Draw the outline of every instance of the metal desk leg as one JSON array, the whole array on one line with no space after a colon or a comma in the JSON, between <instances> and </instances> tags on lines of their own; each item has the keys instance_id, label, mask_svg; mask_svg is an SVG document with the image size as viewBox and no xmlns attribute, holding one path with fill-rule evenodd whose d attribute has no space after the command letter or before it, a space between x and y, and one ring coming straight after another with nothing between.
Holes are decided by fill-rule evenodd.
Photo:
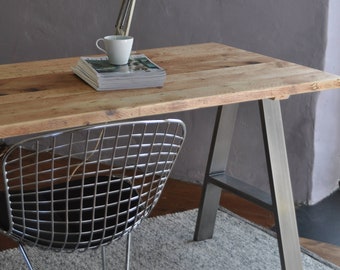
<instances>
[{"instance_id":1,"label":"metal desk leg","mask_svg":"<svg viewBox=\"0 0 340 270\"><path fill-rule=\"evenodd\" d=\"M280 104L279 100L264 100L259 101L265 148L267 157L267 164L270 180L272 203L276 220L278 240L282 269L287 269L302 270L302 264L300 249L291 184L281 113ZM230 105L219 108L216 120L214 133L208 161L207 169L203 187L203 192L195 229L194 240L201 240L212 238L213 234L217 210L219 205L220 196L222 188L226 188L231 187L223 180L219 181L213 176L222 172L225 173L238 105Z\"/></svg>"},{"instance_id":2,"label":"metal desk leg","mask_svg":"<svg viewBox=\"0 0 340 270\"><path fill-rule=\"evenodd\" d=\"M278 241L281 260L281 265L282 269L293 269L295 270L302 269L302 262L297 227L293 197L291 185L285 141L279 100L263 100L259 102L260 104L262 122L264 137L271 188L272 199L278 232Z\"/></svg>"},{"instance_id":3,"label":"metal desk leg","mask_svg":"<svg viewBox=\"0 0 340 270\"><path fill-rule=\"evenodd\" d=\"M220 107L218 108L214 130L208 161L203 188L201 201L199 209L194 238L197 241L212 238L213 234L217 211L221 193L221 188L217 186L209 181L210 174L216 172L225 171L229 152L234 128L234 124L236 120L238 104ZM219 120L223 118L223 122Z\"/></svg>"}]
</instances>

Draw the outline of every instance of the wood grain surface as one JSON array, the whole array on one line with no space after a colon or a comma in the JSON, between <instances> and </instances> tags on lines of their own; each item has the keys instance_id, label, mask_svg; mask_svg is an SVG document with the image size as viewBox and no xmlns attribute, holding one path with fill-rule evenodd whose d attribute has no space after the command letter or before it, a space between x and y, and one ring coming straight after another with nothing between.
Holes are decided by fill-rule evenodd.
<instances>
[{"instance_id":1,"label":"wood grain surface","mask_svg":"<svg viewBox=\"0 0 340 270\"><path fill-rule=\"evenodd\" d=\"M163 88L154 88L97 92L72 73L71 69L78 61L79 57L12 64L0 65L0 138L22 135L86 125L168 113L269 98L278 99L287 98L291 95L318 91L340 87L340 77L314 69L216 43L208 43L146 50L137 53L144 53L167 71L167 78Z\"/></svg>"}]
</instances>

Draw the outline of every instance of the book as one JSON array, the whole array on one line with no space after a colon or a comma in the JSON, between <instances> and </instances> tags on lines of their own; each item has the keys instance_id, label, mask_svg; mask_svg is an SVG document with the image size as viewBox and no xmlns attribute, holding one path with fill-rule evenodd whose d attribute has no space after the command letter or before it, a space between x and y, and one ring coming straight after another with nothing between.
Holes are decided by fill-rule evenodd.
<instances>
[{"instance_id":1,"label":"book","mask_svg":"<svg viewBox=\"0 0 340 270\"><path fill-rule=\"evenodd\" d=\"M98 91L129 89L156 87L163 87L166 76L166 73L164 69L154 63L144 54L138 54L134 55L131 55L127 65L118 66L110 64L107 57L80 57L80 58L76 66L72 68L73 72L77 75L92 87Z\"/></svg>"}]
</instances>

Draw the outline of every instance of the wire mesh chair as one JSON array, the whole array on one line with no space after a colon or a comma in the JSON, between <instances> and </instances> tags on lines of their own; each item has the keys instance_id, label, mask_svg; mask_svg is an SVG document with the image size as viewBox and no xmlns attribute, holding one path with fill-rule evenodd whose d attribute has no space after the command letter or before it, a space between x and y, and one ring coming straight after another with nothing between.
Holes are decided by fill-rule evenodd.
<instances>
[{"instance_id":1,"label":"wire mesh chair","mask_svg":"<svg viewBox=\"0 0 340 270\"><path fill-rule=\"evenodd\" d=\"M20 249L29 268L33 268L24 249L24 244L60 251L83 251L102 247L102 267L106 269L104 245L105 246L127 234L127 246L125 267L129 269L130 247L130 232L148 216L158 201L185 138L185 125L181 120L140 121L90 126L58 132L28 139L11 146L4 155L2 163L3 171L4 189L1 193L1 209L8 209L1 212L0 231L18 241Z\"/></svg>"}]
</instances>

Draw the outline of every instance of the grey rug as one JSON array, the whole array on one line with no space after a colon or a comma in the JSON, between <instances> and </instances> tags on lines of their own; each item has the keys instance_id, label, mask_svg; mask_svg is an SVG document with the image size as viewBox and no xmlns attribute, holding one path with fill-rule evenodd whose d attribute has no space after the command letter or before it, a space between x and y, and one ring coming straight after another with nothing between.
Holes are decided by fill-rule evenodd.
<instances>
[{"instance_id":1,"label":"grey rug","mask_svg":"<svg viewBox=\"0 0 340 270\"><path fill-rule=\"evenodd\" d=\"M155 218L148 219L133 233L132 244L131 269L161 269L172 270L211 269L215 270L222 269L230 269L247 270L252 269L271 270L280 269L280 262L276 239L269 232L225 211L219 211L213 239L197 242L192 241L197 213L197 209ZM32 247L28 252L33 264L36 269L65 269L69 270L78 269L101 269L101 258L99 250L82 253L75 253L67 254L42 251ZM123 269L125 246L125 239L113 243L106 248L109 265L109 269ZM0 269L26 269L21 255L17 249L0 252ZM340 269L340 268L327 262L316 256L304 252L302 256L304 269L317 270Z\"/></svg>"}]
</instances>

